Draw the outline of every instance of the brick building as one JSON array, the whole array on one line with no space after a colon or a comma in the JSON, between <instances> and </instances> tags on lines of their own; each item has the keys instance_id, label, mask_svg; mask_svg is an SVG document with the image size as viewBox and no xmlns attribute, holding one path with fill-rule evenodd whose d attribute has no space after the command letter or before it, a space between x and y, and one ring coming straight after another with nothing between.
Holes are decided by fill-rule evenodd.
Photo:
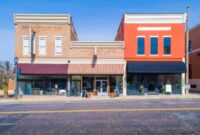
<instances>
[{"instance_id":1,"label":"brick building","mask_svg":"<svg viewBox=\"0 0 200 135\"><path fill-rule=\"evenodd\" d=\"M18 81L19 86L25 94L54 94L58 92L58 90L67 90L68 95L80 95L83 89L85 89L90 92L98 91L98 95L107 95L116 88L122 92L122 79L124 72L124 60L123 43L122 41L100 42L83 42L79 41L70 15L64 14L51 15L51 14L46 15L40 14L14 14L15 26L15 55L18 59L18 66L20 69L20 77Z\"/></svg>"},{"instance_id":2,"label":"brick building","mask_svg":"<svg viewBox=\"0 0 200 135\"><path fill-rule=\"evenodd\" d=\"M124 58L126 62L127 68L126 74L127 82L127 94L140 94L141 87L143 87L145 92L150 93L148 94L162 93L163 89L167 89L175 94L184 94L185 76L186 69L185 60L185 32L186 14L125 14L122 19L117 33L116 40L120 40L124 41Z\"/></svg>"},{"instance_id":3,"label":"brick building","mask_svg":"<svg viewBox=\"0 0 200 135\"><path fill-rule=\"evenodd\" d=\"M73 24L71 16L66 14L59 14L55 15L51 14L14 14L15 26L15 57L19 59L17 65L20 70L20 77L18 83L24 94L55 94L60 90L67 91L67 95L80 95L83 89L91 93L101 95L108 95L117 89L124 95L141 94L141 87L143 87L146 94L158 94L165 90L175 94L184 94L185 76L186 69L185 60L185 28L186 14L124 14L118 30L115 41L105 42L86 42L78 41L78 37Z\"/></svg>"},{"instance_id":4,"label":"brick building","mask_svg":"<svg viewBox=\"0 0 200 135\"><path fill-rule=\"evenodd\" d=\"M189 66L190 70L189 75L191 87L191 91L195 91L199 92L200 90L200 59L199 61L200 55L200 25L198 25L194 27L190 30L189 35L189 43L190 49L189 62Z\"/></svg>"}]
</instances>

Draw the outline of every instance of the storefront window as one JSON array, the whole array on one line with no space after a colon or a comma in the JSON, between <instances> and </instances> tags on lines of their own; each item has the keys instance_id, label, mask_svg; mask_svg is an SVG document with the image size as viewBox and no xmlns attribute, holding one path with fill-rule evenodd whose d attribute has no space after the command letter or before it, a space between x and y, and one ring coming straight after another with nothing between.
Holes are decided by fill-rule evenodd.
<instances>
[{"instance_id":1,"label":"storefront window","mask_svg":"<svg viewBox=\"0 0 200 135\"><path fill-rule=\"evenodd\" d=\"M87 92L93 92L93 87L94 77L83 77L83 90L87 90Z\"/></svg>"},{"instance_id":2,"label":"storefront window","mask_svg":"<svg viewBox=\"0 0 200 135\"><path fill-rule=\"evenodd\" d=\"M167 84L171 84L172 86L172 93L177 94L181 94L181 74L133 74L129 74L127 78L127 86L128 94L140 94L140 88L141 86L144 87L144 88L147 93L150 92L161 93L163 89L163 85L164 86Z\"/></svg>"}]
</instances>

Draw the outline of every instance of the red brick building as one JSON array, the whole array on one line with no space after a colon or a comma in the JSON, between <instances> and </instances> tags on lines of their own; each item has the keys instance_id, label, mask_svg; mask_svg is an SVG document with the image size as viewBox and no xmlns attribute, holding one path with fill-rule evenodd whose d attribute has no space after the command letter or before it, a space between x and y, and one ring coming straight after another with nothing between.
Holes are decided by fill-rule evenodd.
<instances>
[{"instance_id":1,"label":"red brick building","mask_svg":"<svg viewBox=\"0 0 200 135\"><path fill-rule=\"evenodd\" d=\"M186 14L125 14L122 19L118 31L116 38L117 41L120 40L124 41L124 57L126 62L127 68L127 94L136 94L140 93L140 88L143 87L147 93L158 93L162 92L167 83L170 92L170 86L172 93L180 93L184 94L185 74L186 70L185 61L185 30Z\"/></svg>"},{"instance_id":2,"label":"red brick building","mask_svg":"<svg viewBox=\"0 0 200 135\"><path fill-rule=\"evenodd\" d=\"M190 48L189 63L190 72L188 73L191 75L189 75L191 87L191 91L198 91L199 93L200 89L200 25L198 25L194 27L190 30L189 35L189 44Z\"/></svg>"}]
</instances>

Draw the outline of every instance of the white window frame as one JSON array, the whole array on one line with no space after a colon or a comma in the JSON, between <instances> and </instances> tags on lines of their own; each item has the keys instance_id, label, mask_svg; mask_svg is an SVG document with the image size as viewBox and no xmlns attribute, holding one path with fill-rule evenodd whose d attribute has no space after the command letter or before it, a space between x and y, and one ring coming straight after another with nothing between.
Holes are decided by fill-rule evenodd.
<instances>
[{"instance_id":1,"label":"white window frame","mask_svg":"<svg viewBox=\"0 0 200 135\"><path fill-rule=\"evenodd\" d=\"M30 40L29 36L22 36L23 48L23 55L26 56L30 56L31 51L30 53L31 50L30 49ZM28 38L28 43L29 44L25 45L25 38L27 40ZM28 49L28 50L25 49L29 48Z\"/></svg>"},{"instance_id":2,"label":"white window frame","mask_svg":"<svg viewBox=\"0 0 200 135\"><path fill-rule=\"evenodd\" d=\"M45 56L46 54L46 44L47 40L46 42L47 36L38 36L39 48L39 52L37 53L41 56ZM45 39L45 45L41 45L40 41L42 38ZM44 47L45 48L43 53L42 54L42 49L40 48Z\"/></svg>"},{"instance_id":3,"label":"white window frame","mask_svg":"<svg viewBox=\"0 0 200 135\"><path fill-rule=\"evenodd\" d=\"M55 56L61 56L62 54L62 36L55 36ZM61 43L60 44L59 46L56 41L57 41L58 37L59 38ZM60 49L60 52L57 52L57 47L61 48Z\"/></svg>"}]
</instances>

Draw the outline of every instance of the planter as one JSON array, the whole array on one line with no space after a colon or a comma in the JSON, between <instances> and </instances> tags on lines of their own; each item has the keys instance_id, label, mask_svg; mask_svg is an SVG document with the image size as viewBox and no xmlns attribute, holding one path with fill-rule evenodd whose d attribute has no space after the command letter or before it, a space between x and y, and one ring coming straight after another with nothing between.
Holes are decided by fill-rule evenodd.
<instances>
[{"instance_id":1,"label":"planter","mask_svg":"<svg viewBox=\"0 0 200 135\"><path fill-rule=\"evenodd\" d=\"M87 93L86 96L86 98L91 98L91 93Z\"/></svg>"}]
</instances>

